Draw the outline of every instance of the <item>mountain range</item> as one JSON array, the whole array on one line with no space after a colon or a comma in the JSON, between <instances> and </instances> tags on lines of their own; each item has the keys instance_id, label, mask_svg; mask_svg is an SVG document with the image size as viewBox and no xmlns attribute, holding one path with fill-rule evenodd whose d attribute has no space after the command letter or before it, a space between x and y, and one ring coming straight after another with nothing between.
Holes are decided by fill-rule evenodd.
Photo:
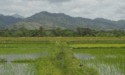
<instances>
[{"instance_id":1,"label":"mountain range","mask_svg":"<svg viewBox=\"0 0 125 75\"><path fill-rule=\"evenodd\" d=\"M46 29L61 28L65 29L69 29L74 30L79 27L86 28L90 28L96 30L116 30L114 29L119 30L125 30L125 20L123 20L115 21L102 18L91 19L80 17L74 17L67 15L63 13L52 13L45 11L41 12L40 12L33 15L29 17L25 18L23 18L23 17L16 14L17 15L8 16L0 15L0 29L6 28L9 29L16 29L25 28L29 30L40 29L38 28L42 27Z\"/></svg>"},{"instance_id":2,"label":"mountain range","mask_svg":"<svg viewBox=\"0 0 125 75\"><path fill-rule=\"evenodd\" d=\"M24 17L18 14L13 14L12 17L19 18L24 18Z\"/></svg>"},{"instance_id":3,"label":"mountain range","mask_svg":"<svg viewBox=\"0 0 125 75\"><path fill-rule=\"evenodd\" d=\"M21 21L23 19L19 18L16 18L12 16L8 16L0 15L0 29L3 29L11 25L15 25L14 24Z\"/></svg>"}]
</instances>

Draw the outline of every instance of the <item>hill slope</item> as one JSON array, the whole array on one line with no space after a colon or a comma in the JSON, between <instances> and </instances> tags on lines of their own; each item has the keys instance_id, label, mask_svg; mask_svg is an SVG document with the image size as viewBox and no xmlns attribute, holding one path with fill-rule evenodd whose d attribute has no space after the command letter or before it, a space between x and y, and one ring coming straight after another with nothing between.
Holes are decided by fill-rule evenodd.
<instances>
[{"instance_id":1,"label":"hill slope","mask_svg":"<svg viewBox=\"0 0 125 75\"><path fill-rule=\"evenodd\" d=\"M45 11L38 13L30 17L23 19L23 21L18 22L13 25L12 24L10 28L13 29L18 28L16 29L24 27L25 28L30 30L37 29L42 26L42 27L47 29L60 27L61 28L67 28L73 30L74 30L79 27L88 28L94 29L97 30L111 30L118 29L125 30L125 20L118 21L114 21L101 18L97 18L93 20L94 19L90 19L78 17L73 17L66 15L62 13L51 13Z\"/></svg>"},{"instance_id":2,"label":"hill slope","mask_svg":"<svg viewBox=\"0 0 125 75\"><path fill-rule=\"evenodd\" d=\"M23 19L12 17L13 16L8 16L0 15L0 29L2 29L8 26L16 23L17 22L19 22Z\"/></svg>"}]
</instances>

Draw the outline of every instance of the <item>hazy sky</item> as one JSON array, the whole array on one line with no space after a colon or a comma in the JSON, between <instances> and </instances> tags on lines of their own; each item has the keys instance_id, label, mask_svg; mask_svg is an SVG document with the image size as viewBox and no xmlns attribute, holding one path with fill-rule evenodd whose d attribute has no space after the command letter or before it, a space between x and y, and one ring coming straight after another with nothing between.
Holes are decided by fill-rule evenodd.
<instances>
[{"instance_id":1,"label":"hazy sky","mask_svg":"<svg viewBox=\"0 0 125 75\"><path fill-rule=\"evenodd\" d=\"M124 19L125 21L125 0L0 0L0 14L11 15L11 14L15 14L15 13L19 14L23 16L30 16L36 13L43 11L47 11L55 13L63 13L73 16L75 16L87 18L104 18L116 20Z\"/></svg>"}]
</instances>

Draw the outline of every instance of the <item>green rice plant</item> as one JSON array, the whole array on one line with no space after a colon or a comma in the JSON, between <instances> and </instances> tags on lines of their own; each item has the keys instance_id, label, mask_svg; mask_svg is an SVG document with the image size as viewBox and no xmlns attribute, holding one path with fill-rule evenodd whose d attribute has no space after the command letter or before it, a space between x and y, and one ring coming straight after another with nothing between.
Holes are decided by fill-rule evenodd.
<instances>
[{"instance_id":1,"label":"green rice plant","mask_svg":"<svg viewBox=\"0 0 125 75\"><path fill-rule=\"evenodd\" d=\"M66 43L61 41L62 42L56 42L56 45L53 51L50 55L50 56L45 58L39 59L38 60L37 64L36 62L37 68L36 66L37 71L37 75L98 75L98 73L95 69L87 67L86 65L82 64L80 64L79 60L75 58L73 53L67 45Z\"/></svg>"},{"instance_id":2,"label":"green rice plant","mask_svg":"<svg viewBox=\"0 0 125 75\"><path fill-rule=\"evenodd\" d=\"M117 55L117 56L121 55L119 56L123 55L121 56L125 55L125 48L85 48L81 49L72 49L72 51L74 51L76 53L89 54L93 55L97 56L95 55L101 55L99 56L104 55Z\"/></svg>"},{"instance_id":3,"label":"green rice plant","mask_svg":"<svg viewBox=\"0 0 125 75\"><path fill-rule=\"evenodd\" d=\"M88 65L90 67L92 67L98 70L99 71L99 75L125 75L125 63L124 65L125 61L125 48L86 48L82 49L73 49L74 52L78 54L80 54L80 55L79 59L80 58L82 63ZM90 57L85 57L87 56L85 55L89 55ZM95 58L93 59L91 59L91 57L93 57ZM90 58L86 60L85 58Z\"/></svg>"},{"instance_id":4,"label":"green rice plant","mask_svg":"<svg viewBox=\"0 0 125 75\"><path fill-rule=\"evenodd\" d=\"M118 48L125 47L125 44L71 44L73 45L69 45L73 48L99 48L97 47L104 48Z\"/></svg>"},{"instance_id":5,"label":"green rice plant","mask_svg":"<svg viewBox=\"0 0 125 75\"><path fill-rule=\"evenodd\" d=\"M30 63L8 63L10 64L4 63L0 63L0 75L34 75L35 74L35 70L33 65Z\"/></svg>"}]
</instances>

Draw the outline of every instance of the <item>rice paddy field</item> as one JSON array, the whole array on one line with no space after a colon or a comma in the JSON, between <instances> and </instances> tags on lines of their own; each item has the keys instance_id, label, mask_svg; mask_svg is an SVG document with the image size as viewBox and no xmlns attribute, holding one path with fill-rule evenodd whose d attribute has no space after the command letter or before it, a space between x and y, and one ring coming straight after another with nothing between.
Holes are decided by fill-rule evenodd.
<instances>
[{"instance_id":1,"label":"rice paddy field","mask_svg":"<svg viewBox=\"0 0 125 75\"><path fill-rule=\"evenodd\" d=\"M53 52L56 50L58 51L57 45L61 42L63 42L67 43L68 48L62 48L66 46L63 46L59 49L65 49L70 56L70 54L69 49L73 54L73 55L77 60L74 62L79 61L81 65L80 66L84 65L83 70L87 67L92 69L87 69L86 74L85 72L82 74L81 70L75 73L78 73L76 74L74 73L74 75L121 75L125 75L125 37L0 37L0 75L70 75L63 72L67 72L64 67L60 69L59 67L61 67L59 65L53 66L53 64L49 62L53 60L48 60L50 55L54 56ZM75 68L78 66L73 65L69 64L70 66ZM65 61L61 60L62 63L61 63L63 67L64 62ZM52 73L45 74L46 71L50 72ZM95 71L99 72L97 73L92 71L94 68ZM44 62L42 62L46 60L48 61ZM75 71L78 69L79 69L78 67ZM37 65L41 64L40 65L40 66ZM73 62L68 62L71 63ZM47 65L49 64L50 66ZM47 68L49 67L50 69ZM72 73L69 74L71 74L73 75Z\"/></svg>"}]
</instances>

